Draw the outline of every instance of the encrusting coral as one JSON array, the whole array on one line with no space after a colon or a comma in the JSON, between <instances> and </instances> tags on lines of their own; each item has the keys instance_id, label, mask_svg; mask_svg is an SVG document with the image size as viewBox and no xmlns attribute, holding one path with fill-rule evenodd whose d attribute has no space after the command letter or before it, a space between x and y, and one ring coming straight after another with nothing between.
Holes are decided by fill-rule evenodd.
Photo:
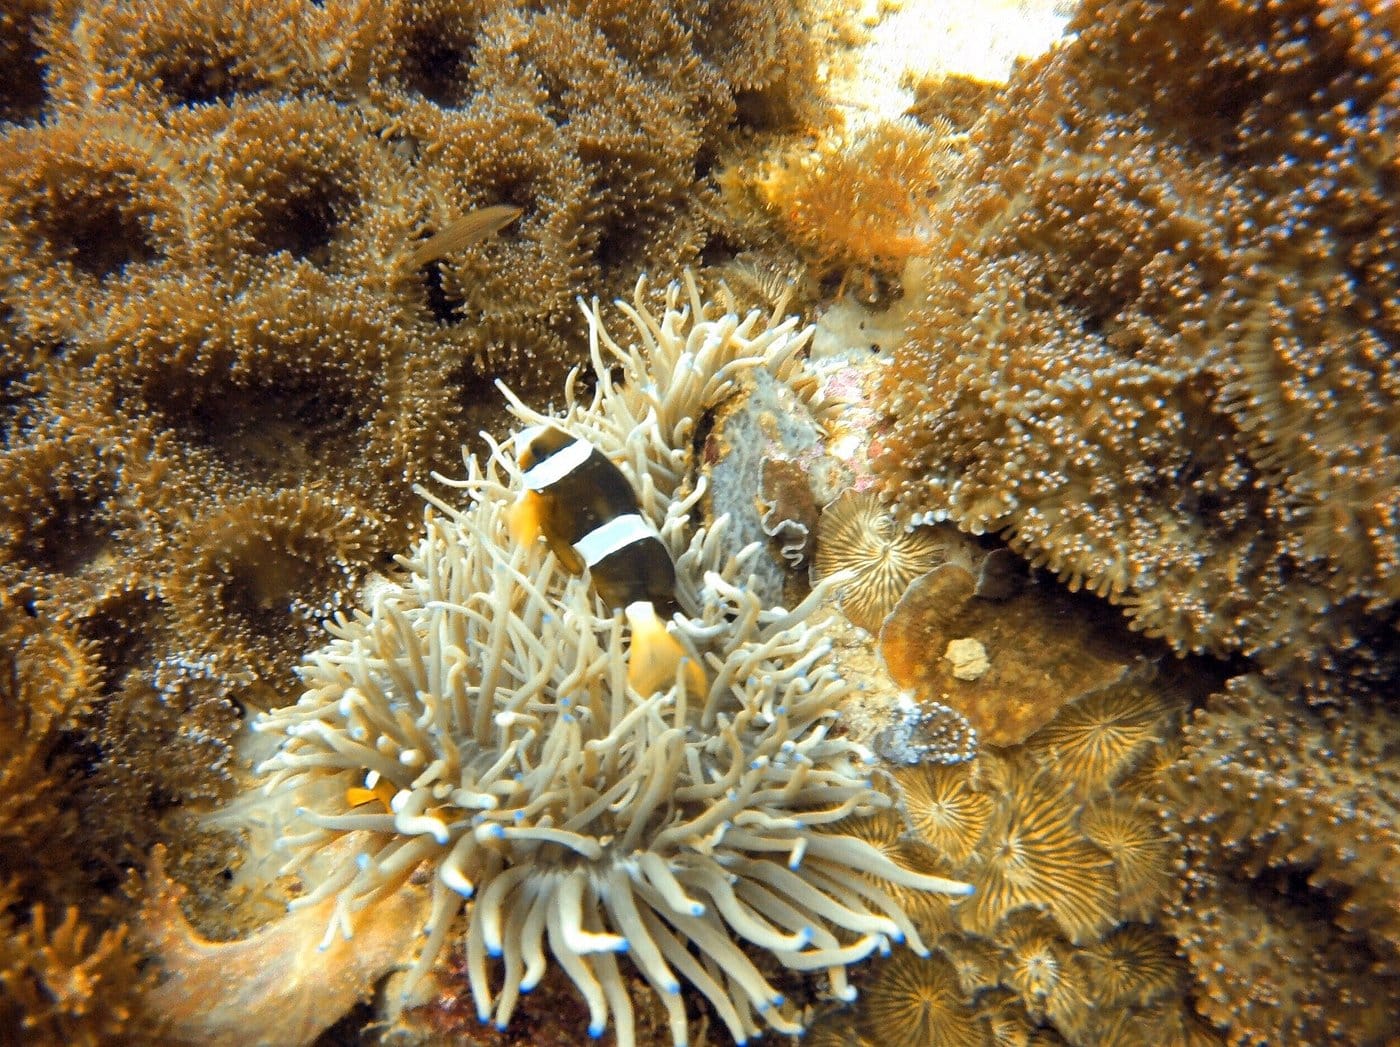
<instances>
[{"instance_id":1,"label":"encrusting coral","mask_svg":"<svg viewBox=\"0 0 1400 1047\"><path fill-rule=\"evenodd\" d=\"M75 760L64 744L84 715L95 689L98 668L86 644L60 625L35 620L0 592L0 794L5 798L0 826L0 1041L94 1045L136 1041L138 997L150 982L140 971L140 957L131 947L126 926L111 919L109 908L84 895L94 876L89 867L101 856L81 853L78 811L81 795L71 778ZM62 900L82 896L89 912Z\"/></svg>"},{"instance_id":2,"label":"encrusting coral","mask_svg":"<svg viewBox=\"0 0 1400 1047\"><path fill-rule=\"evenodd\" d=\"M1400 570L1394 538L1400 513L1400 417L1397 413L1396 198L1400 25L1394 5L1369 1L1254 4L1095 0L1081 5L1071 42L1023 68L972 131L960 179L929 212L931 268L921 311L881 385L894 426L877 466L905 521L952 520L966 530L1001 532L1033 561L1122 605L1134 626L1187 651L1245 655L1283 684L1306 686L1317 697L1349 693L1354 680L1379 689L1394 675Z\"/></svg>"},{"instance_id":3,"label":"encrusting coral","mask_svg":"<svg viewBox=\"0 0 1400 1047\"><path fill-rule=\"evenodd\" d=\"M302 699L260 717L256 727L282 737L277 752L260 766L265 786L241 816L281 824L284 869L306 885L293 910L327 907L323 941L351 938L379 907L426 883L428 915L403 932L403 949L415 963L394 990L401 1005L432 999L435 969L465 907L465 983L479 1018L505 1029L521 998L557 963L587 1003L591 1036L612 1025L620 1045L634 1041L634 1007L623 965L630 965L657 995L674 1044L689 1042L682 984L701 996L738 1043L767 1027L799 1032L799 1012L770 981L772 968L824 972L832 995L852 998L846 966L900 942L927 952L894 891L965 895L968 885L900 864L846 827L891 806L871 781L874 757L831 731L835 705L853 689L826 661L831 647L813 613L840 575L790 609L765 607L743 582L759 544L734 549L726 540L726 516L696 526L690 515L705 493L693 441L699 419L736 391L742 373L759 367L812 398L821 392L801 379L799 353L811 334L795 325L708 311L692 282L684 306L674 284L660 316L649 311L640 281L628 315L634 337L620 345L604 330L596 304L588 311L596 390L586 403L571 380L562 416L549 419L510 396L515 415L527 425L555 424L589 441L625 473L677 566L675 637L705 671L698 692L686 671L650 695L628 684L629 637L621 615L608 615L587 579L566 572L547 548L513 541L505 517L522 484L511 441L493 448L484 466L468 456L465 509L431 496L425 536L401 562L402 574L369 588L369 607L335 620L331 643L307 657Z\"/></svg>"},{"instance_id":4,"label":"encrusting coral","mask_svg":"<svg viewBox=\"0 0 1400 1047\"><path fill-rule=\"evenodd\" d=\"M1394 1028L1392 1001L1400 990L1400 806L1400 763L1395 752L1396 716L1389 706L1357 698L1345 714L1300 709L1255 677L1239 677L1198 711L1187 727L1183 758L1163 784L1184 849L1183 891L1168 920L1202 988L1201 1011L1230 1030L1231 1043L1292 1042L1383 1043Z\"/></svg>"}]
</instances>

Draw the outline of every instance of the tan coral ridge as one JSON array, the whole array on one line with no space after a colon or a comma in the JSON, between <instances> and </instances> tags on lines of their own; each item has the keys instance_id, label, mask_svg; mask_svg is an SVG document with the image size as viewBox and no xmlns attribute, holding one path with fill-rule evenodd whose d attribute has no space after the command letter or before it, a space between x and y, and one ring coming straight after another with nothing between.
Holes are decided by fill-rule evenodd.
<instances>
[{"instance_id":1,"label":"tan coral ridge","mask_svg":"<svg viewBox=\"0 0 1400 1047\"><path fill-rule=\"evenodd\" d=\"M709 231L700 181L715 155L759 126L786 126L810 78L808 47L793 9L750 2L483 4L462 0L264 4L213 0L22 2L0 14L0 584L14 607L76 635L97 665L89 698L104 714L79 721L66 738L80 765L82 851L131 867L160 839L173 842L190 806L229 795L231 738L246 710L269 707L294 692L294 655L419 523L410 485L454 461L459 435L500 417L491 377L553 385L585 352L568 314L580 291L626 292L640 266L695 259ZM495 202L523 208L513 227L411 269L415 247L468 209Z\"/></svg>"},{"instance_id":2,"label":"tan coral ridge","mask_svg":"<svg viewBox=\"0 0 1400 1047\"><path fill-rule=\"evenodd\" d=\"M895 426L878 469L905 517L950 519L967 530L1003 532L1035 562L1122 605L1135 626L1184 650L1247 655L1286 686L1302 684L1318 695L1347 693L1349 675L1380 690L1394 674L1400 567L1394 540L1400 509L1395 242L1400 20L1393 5L1360 0L1253 5L1096 0L1082 6L1067 44L1023 68L972 133L962 182L932 214L931 273L923 308L882 387Z\"/></svg>"},{"instance_id":3,"label":"tan coral ridge","mask_svg":"<svg viewBox=\"0 0 1400 1047\"><path fill-rule=\"evenodd\" d=\"M772 970L823 971L833 994L850 997L846 966L901 941L922 953L918 931L894 893L966 893L966 885L898 865L844 826L889 808L890 800L872 785L869 751L832 733L835 706L852 688L828 664L830 645L811 612L830 595L824 584L793 609L763 607L741 582L760 545L729 549L724 517L696 528L690 515L705 491L694 479L691 443L699 417L732 394L743 371L760 367L816 397L796 355L811 335L790 321L768 325L758 315L710 314L692 284L684 307L674 284L662 316L648 312L640 284L629 315L634 338L620 345L603 329L596 305L589 312L597 390L582 404L571 381L562 418L553 421L511 400L522 422L560 424L590 440L627 473L678 564L677 637L705 669L706 688L688 694L685 674L657 694L641 695L626 684L627 638L621 616L608 617L585 578L567 574L543 546L523 547L509 538L505 516L521 482L508 440L482 465L469 456L465 509L431 498L426 537L402 560L402 575L371 588L369 607L335 622L332 642L306 659L303 698L260 719L257 726L284 739L261 769L265 795L246 801L253 817L282 826L285 872L303 880L294 910L328 907L323 940L349 937L387 901L427 885L428 916L403 930L402 948L415 963L394 992L401 1005L435 997L445 987L434 972L465 911L465 986L479 1017L503 1027L549 966L562 968L584 999L593 1036L611 1024L621 1045L633 1042L635 1013L624 970L638 973L664 1009L672 1043L688 1043L690 1018L680 990L688 982L738 1042L766 1027L796 1033L800 1013L770 981ZM210 1035L238 1017L214 1006L203 1020Z\"/></svg>"}]
</instances>

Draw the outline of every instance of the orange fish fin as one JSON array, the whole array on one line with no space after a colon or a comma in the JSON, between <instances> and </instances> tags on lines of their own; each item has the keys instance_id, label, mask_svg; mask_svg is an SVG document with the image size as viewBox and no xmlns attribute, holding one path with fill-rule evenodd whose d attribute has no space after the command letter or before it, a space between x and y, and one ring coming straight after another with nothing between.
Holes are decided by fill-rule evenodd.
<instances>
[{"instance_id":1,"label":"orange fish fin","mask_svg":"<svg viewBox=\"0 0 1400 1047\"><path fill-rule=\"evenodd\" d=\"M638 694L648 696L670 688L683 672L688 694L701 694L705 688L705 677L702 669L674 636L670 633L650 602L638 601L627 606L625 613L632 632L628 661L628 683Z\"/></svg>"},{"instance_id":2,"label":"orange fish fin","mask_svg":"<svg viewBox=\"0 0 1400 1047\"><path fill-rule=\"evenodd\" d=\"M350 787L345 790L345 801L348 807L357 807L370 802L377 798L373 790L360 787Z\"/></svg>"},{"instance_id":3,"label":"orange fish fin","mask_svg":"<svg viewBox=\"0 0 1400 1047\"><path fill-rule=\"evenodd\" d=\"M360 787L351 787L346 789L345 798L348 806L355 807L378 800L383 806L387 812L392 811L392 801L396 791L390 783L381 778L372 788Z\"/></svg>"},{"instance_id":4,"label":"orange fish fin","mask_svg":"<svg viewBox=\"0 0 1400 1047\"><path fill-rule=\"evenodd\" d=\"M346 791L346 806L357 808L365 803L372 803L380 797L373 789L362 788L352 784Z\"/></svg>"},{"instance_id":5,"label":"orange fish fin","mask_svg":"<svg viewBox=\"0 0 1400 1047\"><path fill-rule=\"evenodd\" d=\"M533 491L524 491L507 510L507 527L513 540L523 545L531 545L543 537L565 570L577 575L583 572L585 565L581 557L567 542L557 538L547 523L548 505L545 497Z\"/></svg>"},{"instance_id":6,"label":"orange fish fin","mask_svg":"<svg viewBox=\"0 0 1400 1047\"><path fill-rule=\"evenodd\" d=\"M531 545L544 534L539 497L534 492L526 491L520 495L507 511L507 526L512 539L522 545Z\"/></svg>"}]
</instances>

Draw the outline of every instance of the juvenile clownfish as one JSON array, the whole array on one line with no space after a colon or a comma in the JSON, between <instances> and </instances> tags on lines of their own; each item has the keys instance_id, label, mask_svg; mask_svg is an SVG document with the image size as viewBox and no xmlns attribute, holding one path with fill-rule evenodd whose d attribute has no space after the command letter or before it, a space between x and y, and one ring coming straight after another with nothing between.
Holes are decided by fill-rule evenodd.
<instances>
[{"instance_id":1,"label":"juvenile clownfish","mask_svg":"<svg viewBox=\"0 0 1400 1047\"><path fill-rule=\"evenodd\" d=\"M542 536L564 568L578 575L587 569L592 587L611 611L622 610L632 630L628 661L628 683L640 694L649 695L669 687L683 670L689 692L698 693L705 687L704 673L664 624L677 609L675 565L653 526L641 514L635 493L622 471L589 442L550 425L529 436L519 457L525 487L508 514L513 539L529 545Z\"/></svg>"}]
</instances>

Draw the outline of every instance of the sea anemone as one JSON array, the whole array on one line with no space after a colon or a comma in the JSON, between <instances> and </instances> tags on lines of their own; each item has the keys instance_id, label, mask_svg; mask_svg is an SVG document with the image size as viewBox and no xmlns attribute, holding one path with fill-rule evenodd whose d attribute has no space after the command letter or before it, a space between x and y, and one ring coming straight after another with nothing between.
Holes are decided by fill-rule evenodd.
<instances>
[{"instance_id":1,"label":"sea anemone","mask_svg":"<svg viewBox=\"0 0 1400 1047\"><path fill-rule=\"evenodd\" d=\"M563 417L545 418L509 396L522 422L555 424L589 440L626 474L678 567L676 638L705 669L705 687L692 692L683 671L667 689L642 695L627 683L628 631L622 615L609 615L585 578L569 574L544 547L512 542L505 517L521 482L513 438L492 448L484 466L468 458L464 509L429 495L425 537L401 561L402 574L373 588L367 609L335 620L332 641L303 665L304 696L258 721L259 729L284 736L277 753L263 764L268 804L295 803L300 826L281 842L306 887L295 908L334 901L325 940L351 935L358 920L413 879L432 883L426 933L402 988L404 1003L415 999L467 900L466 972L477 1015L504 1029L521 995L537 986L552 957L584 996L594 1037L612 1020L620 1046L634 1043L633 1007L618 959L624 954L662 1001L675 1045L688 1042L683 981L704 997L738 1043L767 1026L792 1034L802 1027L745 947L761 950L792 971L824 970L836 997L854 998L845 967L896 941L927 953L895 896L863 873L915 890L966 894L969 886L903 867L837 823L891 806L870 782L870 753L830 731L835 706L852 688L826 662L831 647L813 613L840 579L821 584L794 609L766 608L743 584L759 547L728 548L725 516L697 528L690 517L706 486L692 476L691 436L697 420L732 392L736 374L759 366L788 381L808 336L791 321L764 325L759 314L708 316L692 282L686 309L674 284L660 319L647 310L640 282L628 315L638 337L624 349L604 331L595 302L588 314L596 392L585 407L570 380ZM331 861L345 847L354 860Z\"/></svg>"}]
</instances>

